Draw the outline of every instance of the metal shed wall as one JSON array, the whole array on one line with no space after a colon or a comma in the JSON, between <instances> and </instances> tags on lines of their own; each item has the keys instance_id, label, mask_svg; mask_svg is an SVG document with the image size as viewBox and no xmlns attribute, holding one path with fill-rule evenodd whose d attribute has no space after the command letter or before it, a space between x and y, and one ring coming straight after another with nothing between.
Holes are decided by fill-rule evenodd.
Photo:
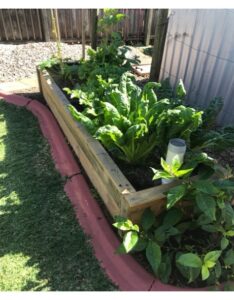
<instances>
[{"instance_id":1,"label":"metal shed wall","mask_svg":"<svg viewBox=\"0 0 234 300\"><path fill-rule=\"evenodd\" d=\"M171 84L175 86L179 79L183 79L187 92L187 102L201 108L205 108L214 96L221 96L224 100L224 107L219 116L218 122L223 125L234 124L234 10L228 9L174 9L170 11L170 17L161 70L160 78L163 79L170 77Z\"/></svg>"}]
</instances>

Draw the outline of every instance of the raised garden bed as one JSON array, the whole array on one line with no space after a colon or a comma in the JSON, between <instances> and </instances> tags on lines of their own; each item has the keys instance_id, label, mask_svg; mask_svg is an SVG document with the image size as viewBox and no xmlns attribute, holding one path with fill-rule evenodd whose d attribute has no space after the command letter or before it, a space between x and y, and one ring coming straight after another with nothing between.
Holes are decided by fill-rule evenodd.
<instances>
[{"instance_id":1,"label":"raised garden bed","mask_svg":"<svg viewBox=\"0 0 234 300\"><path fill-rule=\"evenodd\" d=\"M91 181L99 193L112 216L121 215L129 218L134 222L138 222L145 208L149 207L157 214L161 213L165 206L165 197L164 193L177 183L172 183L153 187L138 191L133 186L126 178L107 152L103 147L100 142L93 138L87 131L82 124L80 124L73 119L67 107L70 103L61 90L47 71L38 71L38 75L41 91L48 104L55 116L70 144L74 150Z\"/></svg>"}]
</instances>

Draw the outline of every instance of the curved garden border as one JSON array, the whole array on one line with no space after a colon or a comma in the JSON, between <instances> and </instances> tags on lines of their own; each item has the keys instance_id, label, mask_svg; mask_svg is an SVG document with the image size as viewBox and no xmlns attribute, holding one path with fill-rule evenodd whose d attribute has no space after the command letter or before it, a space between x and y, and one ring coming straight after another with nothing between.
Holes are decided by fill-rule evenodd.
<instances>
[{"instance_id":1,"label":"curved garden border","mask_svg":"<svg viewBox=\"0 0 234 300\"><path fill-rule=\"evenodd\" d=\"M49 143L52 155L56 168L62 176L68 177L64 189L70 200L74 208L78 220L84 231L90 238L96 257L106 272L109 278L123 291L194 291L203 289L180 288L170 285L164 284L158 280L149 273L129 255L118 255L114 253L119 244L119 240L113 231L91 193L84 177L81 173L80 167L75 160L71 151L53 115L46 106L37 101L13 94L2 91L0 91L0 96L7 102L19 106L25 107L37 117L43 134Z\"/></svg>"}]
</instances>

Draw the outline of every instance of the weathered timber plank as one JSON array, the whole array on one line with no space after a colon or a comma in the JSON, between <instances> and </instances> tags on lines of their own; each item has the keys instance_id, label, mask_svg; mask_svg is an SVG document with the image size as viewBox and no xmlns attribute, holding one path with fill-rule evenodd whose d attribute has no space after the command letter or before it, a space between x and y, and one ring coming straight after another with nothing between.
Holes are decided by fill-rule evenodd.
<instances>
[{"instance_id":1,"label":"weathered timber plank","mask_svg":"<svg viewBox=\"0 0 234 300\"><path fill-rule=\"evenodd\" d=\"M44 73L41 77L41 81L42 91L51 109L55 115L67 138L78 156L90 179L103 199L112 215L126 215L128 203L127 205L125 198L126 193L135 192L135 190L126 179L99 142L92 137L81 124L75 122L66 107L69 103L68 101L61 91L53 81L48 74Z\"/></svg>"},{"instance_id":2,"label":"weathered timber plank","mask_svg":"<svg viewBox=\"0 0 234 300\"><path fill-rule=\"evenodd\" d=\"M55 103L51 102L51 105L48 103L50 106L63 131L66 136L68 141L77 155L80 159L84 168L87 169L87 167L90 171L93 167L89 160L86 157L86 156L80 147L79 144L70 130L70 128L68 127L66 122L61 117L61 115L57 108L54 104ZM113 216L122 214L121 213L121 209L113 197L113 194L108 190L106 185L104 185L102 180L100 176L95 176L94 172L89 172L88 176L102 198L111 215Z\"/></svg>"}]
</instances>

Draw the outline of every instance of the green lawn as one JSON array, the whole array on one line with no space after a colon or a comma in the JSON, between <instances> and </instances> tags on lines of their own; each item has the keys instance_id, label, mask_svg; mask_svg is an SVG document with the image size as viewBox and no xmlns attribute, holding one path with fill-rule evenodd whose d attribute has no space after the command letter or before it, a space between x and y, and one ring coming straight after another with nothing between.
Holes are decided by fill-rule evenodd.
<instances>
[{"instance_id":1,"label":"green lawn","mask_svg":"<svg viewBox=\"0 0 234 300\"><path fill-rule=\"evenodd\" d=\"M0 291L33 290L42 291L93 291L116 290L116 288L106 277L93 254L87 238L77 222L71 205L63 190L63 180L55 169L50 154L49 147L42 135L37 121L30 112L23 108L18 108L0 101Z\"/></svg>"}]
</instances>

